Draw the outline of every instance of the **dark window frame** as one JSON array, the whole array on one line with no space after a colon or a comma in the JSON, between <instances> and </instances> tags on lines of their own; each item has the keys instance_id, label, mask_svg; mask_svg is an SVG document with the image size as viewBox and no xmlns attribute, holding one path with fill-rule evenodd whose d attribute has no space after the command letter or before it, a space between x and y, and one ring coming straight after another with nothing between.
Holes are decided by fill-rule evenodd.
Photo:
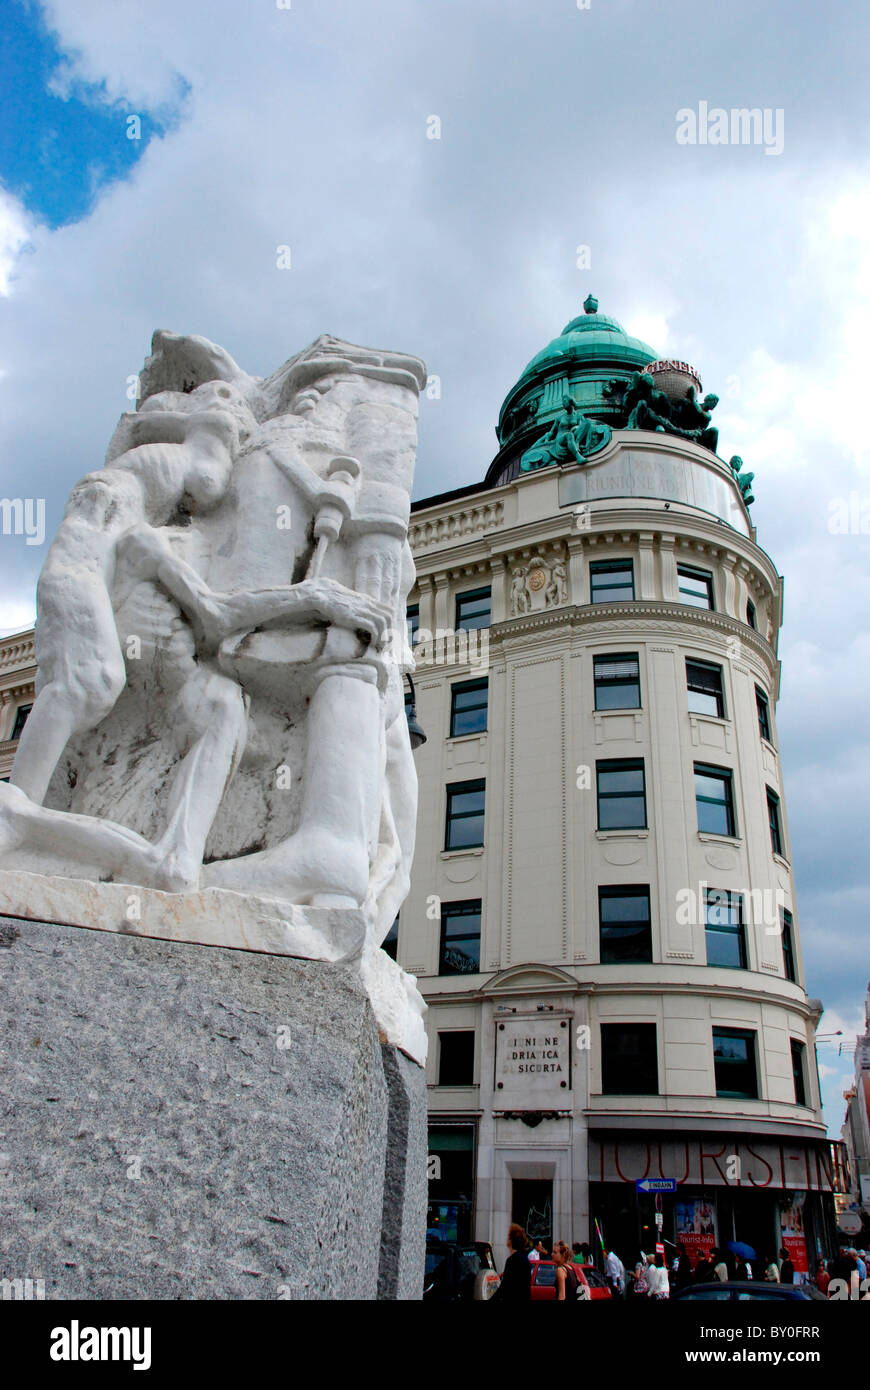
<instances>
[{"instance_id":1,"label":"dark window frame","mask_svg":"<svg viewBox=\"0 0 870 1390\"><path fill-rule=\"evenodd\" d=\"M766 786L766 800L772 853L784 859L784 840L779 796L771 787Z\"/></svg>"},{"instance_id":2,"label":"dark window frame","mask_svg":"<svg viewBox=\"0 0 870 1390\"><path fill-rule=\"evenodd\" d=\"M748 969L748 957L742 893L706 887L705 891L704 912L705 943L707 955L707 965L712 968L739 969ZM739 959L738 964L710 959L711 932L714 938L714 946L716 938L734 940L738 941ZM711 909L715 912L725 910L728 918L726 922L710 922L709 913ZM737 922L731 920L731 913L736 912Z\"/></svg>"},{"instance_id":3,"label":"dark window frame","mask_svg":"<svg viewBox=\"0 0 870 1390\"><path fill-rule=\"evenodd\" d=\"M482 935L482 899L462 900L448 903L441 902L440 910L439 975L463 975L480 973L480 955ZM474 969L446 968L448 964L447 954L449 941L477 942L477 956ZM452 921L476 917L478 921L477 931L448 937L448 924Z\"/></svg>"},{"instance_id":4,"label":"dark window frame","mask_svg":"<svg viewBox=\"0 0 870 1390\"><path fill-rule=\"evenodd\" d=\"M406 605L406 632L409 646L413 647L417 644L419 627L420 608L419 603Z\"/></svg>"},{"instance_id":5,"label":"dark window frame","mask_svg":"<svg viewBox=\"0 0 870 1390\"><path fill-rule=\"evenodd\" d=\"M482 848L484 844L485 826L485 798L486 780L482 778L461 782L447 784L446 794L445 841L445 851ZM478 817L481 821L481 840L462 844L451 844L451 828L456 822L472 819ZM471 794L482 790L484 794L483 810L453 812L452 805L454 797Z\"/></svg>"},{"instance_id":6,"label":"dark window frame","mask_svg":"<svg viewBox=\"0 0 870 1390\"><path fill-rule=\"evenodd\" d=\"M728 795L722 800L699 794L696 781L695 786L696 814L698 813L698 833L720 835L724 838L737 838L737 827L735 801L734 770L716 765L693 763L693 773L695 778L701 776L721 781L728 789ZM724 806L726 811L727 830L713 830L701 825L700 804L708 805Z\"/></svg>"},{"instance_id":7,"label":"dark window frame","mask_svg":"<svg viewBox=\"0 0 870 1390\"><path fill-rule=\"evenodd\" d=\"M451 738L461 737L484 732L488 729L488 701L489 685L488 676L468 681L457 682L451 685L450 734ZM473 713L481 708L484 712L484 721L482 725L476 728L456 731L457 715ZM470 704L463 709L457 709L456 695L476 693L480 691L486 692L484 701Z\"/></svg>"},{"instance_id":8,"label":"dark window frame","mask_svg":"<svg viewBox=\"0 0 870 1390\"><path fill-rule=\"evenodd\" d=\"M803 1107L807 1107L807 1079L805 1062L806 1054L806 1045L798 1039L790 1038L790 1049L792 1068L792 1072L795 1094L795 1104Z\"/></svg>"},{"instance_id":9,"label":"dark window frame","mask_svg":"<svg viewBox=\"0 0 870 1390\"><path fill-rule=\"evenodd\" d=\"M635 885L601 885L598 890L599 906L599 960L600 964L653 963L650 884ZM646 915L631 919L605 921L604 903L633 898L646 899ZM628 954L614 950L606 950L605 946L609 933L611 942L619 942L619 929L646 929L643 954Z\"/></svg>"},{"instance_id":10,"label":"dark window frame","mask_svg":"<svg viewBox=\"0 0 870 1390\"><path fill-rule=\"evenodd\" d=\"M613 1021L600 1023L601 1051L601 1095L661 1095L658 1059L658 1031L656 1023L620 1022ZM638 1045L635 1049L625 1049L621 1056L613 1046L617 1040L617 1029L623 1036L635 1034ZM644 1072L637 1060L644 1056L648 1070L647 1086L639 1085L644 1079ZM624 1079L619 1075L625 1067Z\"/></svg>"},{"instance_id":11,"label":"dark window frame","mask_svg":"<svg viewBox=\"0 0 870 1390\"><path fill-rule=\"evenodd\" d=\"M695 607L702 611L715 611L715 598L714 577L713 573L690 565L678 564L677 568L678 588L678 601L687 606ZM700 597L693 590L684 588L680 582L683 578L703 581L706 590L708 603L693 602L692 599Z\"/></svg>"},{"instance_id":12,"label":"dark window frame","mask_svg":"<svg viewBox=\"0 0 870 1390\"><path fill-rule=\"evenodd\" d=\"M758 1055L757 1036L756 1030L723 1026L713 1026L712 1032L713 1038L714 1072L717 1097L735 1099L759 1099ZM746 1061L736 1061L724 1058L716 1059L716 1039L724 1039L739 1040L748 1044L748 1055ZM725 1067L725 1075L722 1079L729 1079L733 1081L738 1074L738 1068L744 1068L748 1076L750 1064L752 1068L753 1080L751 1089L747 1088L724 1087L720 1085L720 1073L719 1068ZM729 1066L733 1070L730 1079L727 1074Z\"/></svg>"},{"instance_id":13,"label":"dark window frame","mask_svg":"<svg viewBox=\"0 0 870 1390\"><path fill-rule=\"evenodd\" d=\"M455 632L463 631L478 630L491 627L492 593L491 584L455 594ZM489 605L485 616L486 620L479 622L475 620L478 615L472 615L472 620L465 620L462 611L463 605L486 598Z\"/></svg>"},{"instance_id":14,"label":"dark window frame","mask_svg":"<svg viewBox=\"0 0 870 1390\"><path fill-rule=\"evenodd\" d=\"M13 741L19 739L26 723L27 719L33 708L33 703L29 704L22 704L17 706L12 731L10 737Z\"/></svg>"},{"instance_id":15,"label":"dark window frame","mask_svg":"<svg viewBox=\"0 0 870 1390\"><path fill-rule=\"evenodd\" d=\"M590 604L614 602L629 602L634 601L636 597L634 571L634 562L632 557L626 557L622 559L590 562ZM621 573L627 571L630 577L629 583L608 584L604 583L596 585L595 581L597 577L609 574ZM617 589L631 590L627 598L596 598L596 589L600 590Z\"/></svg>"},{"instance_id":16,"label":"dark window frame","mask_svg":"<svg viewBox=\"0 0 870 1390\"><path fill-rule=\"evenodd\" d=\"M781 907L780 912L781 942L783 957L783 965L785 978L790 982L797 983L796 962L794 948L794 936L793 929L794 921L792 913Z\"/></svg>"},{"instance_id":17,"label":"dark window frame","mask_svg":"<svg viewBox=\"0 0 870 1390\"><path fill-rule=\"evenodd\" d=\"M746 622L753 630L757 631L757 616L756 607L752 600L747 600L746 609Z\"/></svg>"},{"instance_id":18,"label":"dark window frame","mask_svg":"<svg viewBox=\"0 0 870 1390\"><path fill-rule=\"evenodd\" d=\"M721 719L726 719L723 669L721 665L686 656L685 663L689 712ZM716 711L712 715L710 710L692 708L692 694L713 697L716 703ZM693 674L689 675L692 667Z\"/></svg>"},{"instance_id":19,"label":"dark window frame","mask_svg":"<svg viewBox=\"0 0 870 1390\"><path fill-rule=\"evenodd\" d=\"M648 830L648 808L644 757L632 759L612 759L596 760L596 788L597 830L603 833L613 830ZM602 825L602 800L607 802L621 800L643 798L643 819L641 823L628 825ZM602 773L641 771L641 791L601 791L601 779Z\"/></svg>"},{"instance_id":20,"label":"dark window frame","mask_svg":"<svg viewBox=\"0 0 870 1390\"><path fill-rule=\"evenodd\" d=\"M475 1042L475 1028L438 1030L438 1086L472 1086L474 1082ZM467 1062L467 1070L463 1072L460 1080L455 1073L453 1078L445 1077L445 1062L457 1071L462 1071L458 1066L459 1061ZM470 1055L449 1056L453 1044L462 1038L462 1046ZM445 1050L444 1039L450 1039L451 1042ZM447 1051L448 1057L444 1058Z\"/></svg>"},{"instance_id":21,"label":"dark window frame","mask_svg":"<svg viewBox=\"0 0 870 1390\"><path fill-rule=\"evenodd\" d=\"M770 716L770 706L766 693L757 685L755 686L756 706L759 725L760 737L773 746L772 731Z\"/></svg>"},{"instance_id":22,"label":"dark window frame","mask_svg":"<svg viewBox=\"0 0 870 1390\"><path fill-rule=\"evenodd\" d=\"M639 652L620 652L609 654L598 654L593 657L593 672L594 706L595 710L642 709ZM622 687L633 688L636 695L636 703L614 704L599 704L599 692L621 689ZM631 662L637 670L634 678L617 675L604 676L598 674L600 668L615 667L621 664L628 666Z\"/></svg>"}]
</instances>

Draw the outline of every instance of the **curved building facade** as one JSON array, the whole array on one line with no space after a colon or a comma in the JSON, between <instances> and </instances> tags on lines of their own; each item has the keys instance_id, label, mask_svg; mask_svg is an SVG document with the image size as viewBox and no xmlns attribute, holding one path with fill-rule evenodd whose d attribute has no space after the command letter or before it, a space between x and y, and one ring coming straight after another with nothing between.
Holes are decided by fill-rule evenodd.
<instances>
[{"instance_id":1,"label":"curved building facade","mask_svg":"<svg viewBox=\"0 0 870 1390\"><path fill-rule=\"evenodd\" d=\"M769 1255L789 1241L801 1265L830 1249L834 1193L844 1185L840 1149L825 1138L813 1044L822 1005L806 993L776 721L783 583L757 539L736 470L687 432L630 427L623 389L656 355L587 303L586 312L532 361L506 399L498 425L499 451L482 484L414 504L411 537L418 577L408 610L416 658L417 715L429 739L418 751L420 813L412 889L398 924L398 960L418 978L430 1008L430 1224L448 1238L489 1240L500 1251L513 1218L546 1238L611 1243L624 1255L683 1242L691 1252L736 1238ZM586 419L606 426L588 455L525 465L558 430L568 395Z\"/></svg>"}]
</instances>

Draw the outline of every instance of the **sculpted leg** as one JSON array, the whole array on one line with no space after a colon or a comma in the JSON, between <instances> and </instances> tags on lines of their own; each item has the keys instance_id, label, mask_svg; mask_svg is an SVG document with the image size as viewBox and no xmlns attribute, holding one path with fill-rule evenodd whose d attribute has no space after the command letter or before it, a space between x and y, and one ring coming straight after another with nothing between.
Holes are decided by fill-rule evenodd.
<instances>
[{"instance_id":1,"label":"sculpted leg","mask_svg":"<svg viewBox=\"0 0 870 1390\"><path fill-rule=\"evenodd\" d=\"M235 771L244 748L247 729L247 705L241 689L231 678L207 668L199 668L199 675L189 681L181 696L182 711L195 735L195 741L176 770L169 801L169 821L163 836L154 846L154 887L177 893L198 886L205 844L227 785Z\"/></svg>"},{"instance_id":2,"label":"sculpted leg","mask_svg":"<svg viewBox=\"0 0 870 1390\"><path fill-rule=\"evenodd\" d=\"M375 663L362 662L324 666L309 705L303 794L298 828L290 839L266 851L205 866L202 876L203 884L250 892L271 892L316 906L358 907L366 900L379 823L383 756L381 699Z\"/></svg>"},{"instance_id":3,"label":"sculpted leg","mask_svg":"<svg viewBox=\"0 0 870 1390\"><path fill-rule=\"evenodd\" d=\"M100 662L82 660L82 669L70 672L67 678L53 677L41 688L22 732L10 778L11 784L21 789L37 806L43 803L51 778L69 740L75 734L93 729L113 708L124 686L125 672L113 616L110 630L103 633ZM99 638L100 628L108 626L94 613L93 628Z\"/></svg>"}]
</instances>

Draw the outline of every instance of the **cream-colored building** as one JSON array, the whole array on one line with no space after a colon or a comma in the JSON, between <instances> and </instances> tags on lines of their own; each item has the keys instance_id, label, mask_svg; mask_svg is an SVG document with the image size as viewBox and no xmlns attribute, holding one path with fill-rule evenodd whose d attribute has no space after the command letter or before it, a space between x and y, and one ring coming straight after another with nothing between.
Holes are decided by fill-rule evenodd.
<instances>
[{"instance_id":1,"label":"cream-colored building","mask_svg":"<svg viewBox=\"0 0 870 1390\"><path fill-rule=\"evenodd\" d=\"M665 1240L695 1246L739 1238L772 1254L790 1229L802 1226L811 1256L829 1243L841 1151L827 1143L813 1042L822 1005L806 993L775 716L784 584L759 545L736 473L706 445L665 432L626 428L607 386L656 356L587 304L586 313L534 359L506 400L498 430L501 448L483 483L414 504L410 537L419 578L408 608L417 653L417 715L429 740L416 752L421 802L412 888L398 923L398 960L419 979L430 1009L431 1224L449 1238L488 1240L501 1252L512 1218L546 1237L598 1243L596 1228L627 1257L655 1242L657 1204ZM613 435L587 459L522 469L519 461L561 411L565 393ZM638 1179L677 1183L675 1194L636 1191Z\"/></svg>"},{"instance_id":2,"label":"cream-colored building","mask_svg":"<svg viewBox=\"0 0 870 1390\"><path fill-rule=\"evenodd\" d=\"M852 1185L849 1202L842 1202L843 1209L851 1209L864 1223L859 1237L857 1231L851 1233L856 1242L865 1245L870 1228L870 985L865 1000L865 1033L857 1038L854 1057L855 1073L853 1084L845 1094L846 1114L842 1132L843 1140L847 1148Z\"/></svg>"},{"instance_id":3,"label":"cream-colored building","mask_svg":"<svg viewBox=\"0 0 870 1390\"><path fill-rule=\"evenodd\" d=\"M35 698L34 689L36 666L33 630L24 632L0 639L0 780L8 780L21 730Z\"/></svg>"}]
</instances>

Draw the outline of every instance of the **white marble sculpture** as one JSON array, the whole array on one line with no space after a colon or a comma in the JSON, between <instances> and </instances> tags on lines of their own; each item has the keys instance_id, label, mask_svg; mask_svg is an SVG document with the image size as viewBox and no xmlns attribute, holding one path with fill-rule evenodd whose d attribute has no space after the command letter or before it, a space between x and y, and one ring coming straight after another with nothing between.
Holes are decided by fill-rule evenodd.
<instances>
[{"instance_id":1,"label":"white marble sculpture","mask_svg":"<svg viewBox=\"0 0 870 1390\"><path fill-rule=\"evenodd\" d=\"M416 784L403 698L405 600L415 574L406 537L423 364L414 357L360 348L325 335L265 380L248 376L223 350L202 338L157 332L141 376L139 409L120 418L103 467L75 487L41 574L38 593L36 702L22 735L9 786L0 785L0 911L119 930L337 960L359 956L386 1032L405 1029L407 1050L420 1052L422 1032L414 986L378 949L407 893L416 819ZM415 1022L395 1023L411 998Z\"/></svg>"}]
</instances>

